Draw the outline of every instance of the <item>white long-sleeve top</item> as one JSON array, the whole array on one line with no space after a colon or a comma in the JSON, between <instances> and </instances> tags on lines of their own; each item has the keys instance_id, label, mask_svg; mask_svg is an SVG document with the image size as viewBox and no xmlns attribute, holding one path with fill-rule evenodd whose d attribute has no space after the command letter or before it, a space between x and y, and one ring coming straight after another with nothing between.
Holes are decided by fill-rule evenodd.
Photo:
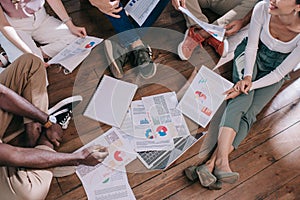
<instances>
[{"instance_id":1,"label":"white long-sleeve top","mask_svg":"<svg viewBox=\"0 0 300 200\"><path fill-rule=\"evenodd\" d=\"M260 88L271 85L279 81L290 72L291 72L296 65L300 62L300 33L294 38L290 41L286 42L281 41L273 37L270 33L269 28L269 24L271 16L268 12L269 2L261 1L255 6L251 20L250 25L248 36L248 42L245 51L245 69L244 76L252 76L252 75L257 53L259 41L260 39L270 50L285 53L290 53L282 63L274 70L265 76L253 82L251 90Z\"/></svg>"}]
</instances>

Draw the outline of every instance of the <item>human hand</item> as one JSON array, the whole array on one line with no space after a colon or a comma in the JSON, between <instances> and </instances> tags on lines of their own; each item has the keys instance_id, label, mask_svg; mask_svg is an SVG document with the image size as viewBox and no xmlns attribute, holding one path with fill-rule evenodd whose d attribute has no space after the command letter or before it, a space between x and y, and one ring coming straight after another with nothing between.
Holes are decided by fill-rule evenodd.
<instances>
[{"instance_id":1,"label":"human hand","mask_svg":"<svg viewBox=\"0 0 300 200\"><path fill-rule=\"evenodd\" d=\"M60 125L58 124L52 124L52 126L51 126L47 129L46 130L46 136L49 141L56 147L60 147L59 146L62 141L63 131Z\"/></svg>"},{"instance_id":2,"label":"human hand","mask_svg":"<svg viewBox=\"0 0 300 200\"><path fill-rule=\"evenodd\" d=\"M79 37L85 37L87 36L86 29L84 27L80 27L76 26L71 22L73 21L69 21L69 23L66 23L66 24L71 32L73 34Z\"/></svg>"},{"instance_id":3,"label":"human hand","mask_svg":"<svg viewBox=\"0 0 300 200\"><path fill-rule=\"evenodd\" d=\"M101 12L113 17L118 18L120 18L120 15L116 14L119 13L123 8L119 6L120 0L116 0L112 1L108 0L100 0L102 1L96 0L89 0L92 5L98 8Z\"/></svg>"},{"instance_id":4,"label":"human hand","mask_svg":"<svg viewBox=\"0 0 300 200\"><path fill-rule=\"evenodd\" d=\"M234 87L235 89L240 91L245 94L248 94L248 92L250 89L252 85L252 77L250 76L245 76L243 80L240 80L239 83L238 81Z\"/></svg>"},{"instance_id":5,"label":"human hand","mask_svg":"<svg viewBox=\"0 0 300 200\"><path fill-rule=\"evenodd\" d=\"M172 4L177 11L179 7L180 6L185 8L186 7L185 4L185 0L172 0Z\"/></svg>"},{"instance_id":6,"label":"human hand","mask_svg":"<svg viewBox=\"0 0 300 200\"><path fill-rule=\"evenodd\" d=\"M235 20L229 23L230 24L225 25L226 33L225 31L226 36L230 36L236 34L243 26L243 21L241 20Z\"/></svg>"},{"instance_id":7,"label":"human hand","mask_svg":"<svg viewBox=\"0 0 300 200\"><path fill-rule=\"evenodd\" d=\"M225 92L226 96L227 95L225 99L225 100L232 99L240 95L241 93L238 89L237 91L234 87L230 89Z\"/></svg>"},{"instance_id":8,"label":"human hand","mask_svg":"<svg viewBox=\"0 0 300 200\"><path fill-rule=\"evenodd\" d=\"M108 155L108 150L107 148L100 145L95 145L82 150L83 151L79 152L81 154L82 158L79 162L81 164L92 166L97 165L97 164L102 162Z\"/></svg>"}]
</instances>

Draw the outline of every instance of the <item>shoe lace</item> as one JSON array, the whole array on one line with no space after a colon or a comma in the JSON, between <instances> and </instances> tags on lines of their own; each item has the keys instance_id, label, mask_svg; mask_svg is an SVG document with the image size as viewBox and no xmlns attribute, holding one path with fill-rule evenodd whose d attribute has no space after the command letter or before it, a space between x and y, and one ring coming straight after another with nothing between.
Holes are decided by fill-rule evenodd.
<instances>
[{"instance_id":1,"label":"shoe lace","mask_svg":"<svg viewBox=\"0 0 300 200\"><path fill-rule=\"evenodd\" d=\"M202 48L202 44L205 40L205 38L203 38L200 34L195 32L195 30L198 28L194 27L191 27L189 30L188 36L194 40L194 42L198 43Z\"/></svg>"},{"instance_id":2,"label":"shoe lace","mask_svg":"<svg viewBox=\"0 0 300 200\"><path fill-rule=\"evenodd\" d=\"M152 60L152 52L149 48L143 47L145 48L141 48L139 49L133 50L132 54L133 56L132 60L132 64L134 67L145 64L146 62L147 64L150 63Z\"/></svg>"},{"instance_id":3,"label":"shoe lace","mask_svg":"<svg viewBox=\"0 0 300 200\"><path fill-rule=\"evenodd\" d=\"M70 110L59 123L61 125L62 129L67 129L68 126L70 122L71 118L72 111Z\"/></svg>"}]
</instances>

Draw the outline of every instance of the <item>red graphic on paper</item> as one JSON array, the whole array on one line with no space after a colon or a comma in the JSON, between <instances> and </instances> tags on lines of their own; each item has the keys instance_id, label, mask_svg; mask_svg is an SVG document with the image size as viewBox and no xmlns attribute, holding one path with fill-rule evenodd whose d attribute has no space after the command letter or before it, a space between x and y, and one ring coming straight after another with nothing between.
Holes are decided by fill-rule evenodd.
<instances>
[{"instance_id":1,"label":"red graphic on paper","mask_svg":"<svg viewBox=\"0 0 300 200\"><path fill-rule=\"evenodd\" d=\"M114 159L118 161L123 161L123 158L121 156L122 152L120 151L115 151L114 155Z\"/></svg>"},{"instance_id":2,"label":"red graphic on paper","mask_svg":"<svg viewBox=\"0 0 300 200\"><path fill-rule=\"evenodd\" d=\"M197 97L203 100L206 100L207 97L206 96L203 92L199 91L195 91L195 93L196 97Z\"/></svg>"},{"instance_id":3,"label":"red graphic on paper","mask_svg":"<svg viewBox=\"0 0 300 200\"><path fill-rule=\"evenodd\" d=\"M212 112L209 108L205 107L203 107L201 111L203 113L208 116L209 116L213 113Z\"/></svg>"}]
</instances>

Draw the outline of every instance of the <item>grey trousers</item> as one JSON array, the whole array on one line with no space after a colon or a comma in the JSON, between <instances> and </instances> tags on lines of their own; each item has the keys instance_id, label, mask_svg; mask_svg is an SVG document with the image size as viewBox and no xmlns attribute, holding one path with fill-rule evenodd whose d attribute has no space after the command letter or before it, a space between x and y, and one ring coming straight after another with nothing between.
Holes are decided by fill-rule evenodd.
<instances>
[{"instance_id":1,"label":"grey trousers","mask_svg":"<svg viewBox=\"0 0 300 200\"><path fill-rule=\"evenodd\" d=\"M233 142L233 145L236 149L238 146L244 139L247 136L252 125L256 121L256 117L265 106L275 95L279 90L285 81L285 77L282 80L269 86L253 90L247 95L246 94L242 94L235 98L231 100L229 100L224 113L221 120L220 127L229 127L235 130L237 134ZM256 60L252 77L253 81L261 78L275 69L289 54L285 54L278 52L274 52L269 49L260 41ZM236 82L242 78L243 70L243 64L238 63L245 63L239 61L244 58L244 52L247 42L247 37L240 44L235 51L235 57L233 65L233 81Z\"/></svg>"}]
</instances>

